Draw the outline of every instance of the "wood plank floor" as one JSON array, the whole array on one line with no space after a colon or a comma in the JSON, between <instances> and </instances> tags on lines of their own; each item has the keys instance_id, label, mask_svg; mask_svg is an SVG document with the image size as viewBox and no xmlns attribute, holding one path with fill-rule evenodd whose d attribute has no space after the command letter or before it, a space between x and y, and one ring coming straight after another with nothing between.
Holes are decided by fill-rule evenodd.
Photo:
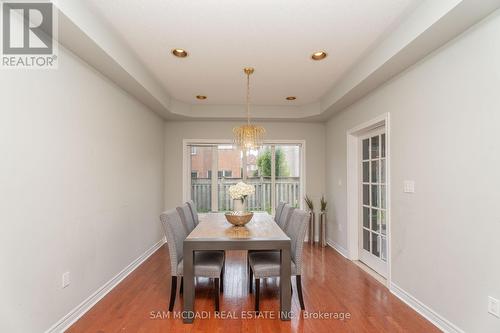
<instances>
[{"instance_id":1,"label":"wood plank floor","mask_svg":"<svg viewBox=\"0 0 500 333\"><path fill-rule=\"evenodd\" d=\"M439 332L437 328L390 293L386 288L364 271L332 249L308 245L304 249L304 267L302 280L306 310L310 313L328 312L336 315L349 314L350 319L321 319L305 318L301 314L296 292L295 279L293 283L292 311L297 315L287 323L269 316L276 315L279 307L277 279L269 279L262 281L260 310L270 318L241 318L242 310L248 315L253 314L254 302L253 295L248 294L245 252L239 251L227 252L224 292L221 296L221 309L225 315L239 317L227 319L215 318L213 301L212 284L206 279L199 278L196 287L195 310L211 318L196 319L194 324L183 324L181 319L166 316L170 291L170 278L168 248L164 245L73 325L67 332L193 332L309 332L313 333L324 332ZM178 294L174 311L181 311L182 302Z\"/></svg>"}]
</instances>

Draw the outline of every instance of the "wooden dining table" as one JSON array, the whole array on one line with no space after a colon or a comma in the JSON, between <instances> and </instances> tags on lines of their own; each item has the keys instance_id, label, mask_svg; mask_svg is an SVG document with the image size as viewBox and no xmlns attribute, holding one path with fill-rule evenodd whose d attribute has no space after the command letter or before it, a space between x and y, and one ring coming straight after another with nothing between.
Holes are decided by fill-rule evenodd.
<instances>
[{"instance_id":1,"label":"wooden dining table","mask_svg":"<svg viewBox=\"0 0 500 333\"><path fill-rule=\"evenodd\" d=\"M275 250L280 251L281 262L280 269L280 309L279 316L281 320L291 320L291 241L269 214L265 212L256 212L249 223L242 227L237 227L227 222L223 213L211 213L200 215L200 222L184 241L183 246L183 266L184 272L183 311L182 315L184 323L193 323L195 316L195 281L193 264L195 251L208 250Z\"/></svg>"}]
</instances>

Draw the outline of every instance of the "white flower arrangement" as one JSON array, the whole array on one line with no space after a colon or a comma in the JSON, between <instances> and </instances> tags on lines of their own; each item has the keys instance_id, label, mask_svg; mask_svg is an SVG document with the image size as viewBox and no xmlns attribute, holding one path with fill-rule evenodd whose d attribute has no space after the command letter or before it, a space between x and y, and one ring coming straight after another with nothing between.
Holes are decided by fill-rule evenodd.
<instances>
[{"instance_id":1,"label":"white flower arrangement","mask_svg":"<svg viewBox=\"0 0 500 333\"><path fill-rule=\"evenodd\" d=\"M255 188L253 185L249 185L242 182L240 182L235 185L230 186L229 188L229 192L230 196L233 200L237 200L238 199L244 201L248 195L254 194L255 192Z\"/></svg>"}]
</instances>

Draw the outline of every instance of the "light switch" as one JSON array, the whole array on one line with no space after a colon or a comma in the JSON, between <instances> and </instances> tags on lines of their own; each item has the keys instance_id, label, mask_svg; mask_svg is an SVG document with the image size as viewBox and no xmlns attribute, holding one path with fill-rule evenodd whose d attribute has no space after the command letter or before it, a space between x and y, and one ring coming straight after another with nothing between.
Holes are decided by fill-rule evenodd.
<instances>
[{"instance_id":1,"label":"light switch","mask_svg":"<svg viewBox=\"0 0 500 333\"><path fill-rule=\"evenodd\" d=\"M414 193L415 191L415 182L411 180L405 180L403 184L404 188L404 193Z\"/></svg>"},{"instance_id":2,"label":"light switch","mask_svg":"<svg viewBox=\"0 0 500 333\"><path fill-rule=\"evenodd\" d=\"M63 272L62 279L62 288L67 288L65 287L69 286L70 282L70 272L65 272L64 274Z\"/></svg>"},{"instance_id":3,"label":"light switch","mask_svg":"<svg viewBox=\"0 0 500 333\"><path fill-rule=\"evenodd\" d=\"M493 315L500 318L500 301L492 297L488 297L488 312Z\"/></svg>"}]
</instances>

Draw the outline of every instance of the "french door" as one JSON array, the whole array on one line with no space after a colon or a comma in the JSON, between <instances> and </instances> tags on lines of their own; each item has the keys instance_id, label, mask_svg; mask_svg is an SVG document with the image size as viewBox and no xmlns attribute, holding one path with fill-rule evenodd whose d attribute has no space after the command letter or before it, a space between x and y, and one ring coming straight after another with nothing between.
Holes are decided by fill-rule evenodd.
<instances>
[{"instance_id":1,"label":"french door","mask_svg":"<svg viewBox=\"0 0 500 333\"><path fill-rule=\"evenodd\" d=\"M360 199L359 238L360 260L381 275L387 278L387 249L388 245L387 236L387 179L386 168L387 164L386 147L386 135L383 128L371 130L368 134L362 136L359 141L360 147L360 154L359 158L361 174L360 175Z\"/></svg>"},{"instance_id":2,"label":"french door","mask_svg":"<svg viewBox=\"0 0 500 333\"><path fill-rule=\"evenodd\" d=\"M295 207L301 207L303 195L303 144L283 142L277 143L267 142L262 148L246 151L242 151L231 143L191 142L185 145L186 190L185 197L194 201L199 212L229 211L233 209L233 202L229 195L229 187L241 181L254 186L256 192L247 198L247 209L254 211L266 211L270 213L274 213L275 208L280 201L284 201Z\"/></svg>"}]
</instances>

